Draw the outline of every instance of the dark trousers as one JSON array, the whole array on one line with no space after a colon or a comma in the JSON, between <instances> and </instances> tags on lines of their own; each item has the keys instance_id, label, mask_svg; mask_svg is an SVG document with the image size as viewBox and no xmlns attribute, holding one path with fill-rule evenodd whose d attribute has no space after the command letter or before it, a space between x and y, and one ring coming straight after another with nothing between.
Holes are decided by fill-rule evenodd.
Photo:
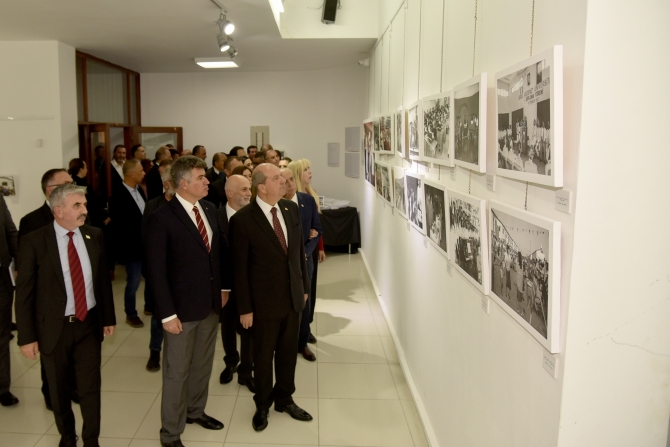
<instances>
[{"instance_id":1,"label":"dark trousers","mask_svg":"<svg viewBox=\"0 0 670 447\"><path fill-rule=\"evenodd\" d=\"M10 387L11 378L9 345L11 332L12 314L13 288L7 267L2 266L0 272L0 394L8 392Z\"/></svg>"},{"instance_id":2,"label":"dark trousers","mask_svg":"<svg viewBox=\"0 0 670 447\"><path fill-rule=\"evenodd\" d=\"M314 250L312 256L313 266L313 270L311 280L311 289L309 298L310 302L310 323L313 322L314 317L314 313L316 302L317 277L319 261L319 253L318 248Z\"/></svg>"},{"instance_id":3,"label":"dark trousers","mask_svg":"<svg viewBox=\"0 0 670 447\"><path fill-rule=\"evenodd\" d=\"M50 354L40 353L47 377L56 425L61 436L75 436L75 420L71 405L71 375L73 370L80 401L83 422L82 439L85 446L97 446L100 430L101 398L100 394L101 378L101 343L96 333L100 329L95 308L89 310L86 321L65 322L56 346Z\"/></svg>"},{"instance_id":4,"label":"dark trousers","mask_svg":"<svg viewBox=\"0 0 670 447\"><path fill-rule=\"evenodd\" d=\"M151 287L148 281L145 284L145 309L153 312L151 319L150 334L150 341L149 346L150 350L161 351L163 340L163 328L161 319L155 314L153 294Z\"/></svg>"},{"instance_id":5,"label":"dark trousers","mask_svg":"<svg viewBox=\"0 0 670 447\"><path fill-rule=\"evenodd\" d=\"M136 293L140 285L142 274L142 261L125 261L125 267L127 275L127 281L124 293L124 309L127 316L131 317L139 315L136 309Z\"/></svg>"},{"instance_id":6,"label":"dark trousers","mask_svg":"<svg viewBox=\"0 0 670 447\"><path fill-rule=\"evenodd\" d=\"M251 378L253 370L253 358L252 349L251 330L242 328L235 303L229 301L222 309L220 314L221 330L221 337L225 354L223 359L227 367L233 368L239 364L237 371L239 378ZM237 350L237 333L240 333L240 351Z\"/></svg>"},{"instance_id":7,"label":"dark trousers","mask_svg":"<svg viewBox=\"0 0 670 447\"><path fill-rule=\"evenodd\" d=\"M311 296L306 302L303 310L301 314L298 344L298 350L300 351L306 347L309 339L311 318L313 318L313 313L311 300ZM309 256L306 263L307 267L307 272L309 280L311 281L314 268L313 256Z\"/></svg>"},{"instance_id":8,"label":"dark trousers","mask_svg":"<svg viewBox=\"0 0 670 447\"><path fill-rule=\"evenodd\" d=\"M263 410L268 410L274 401L276 405L284 406L293 403L292 395L295 390L295 371L297 359L296 348L298 336L300 314L290 310L284 317L273 319L260 319L254 318L252 329L253 337L253 348L255 383L257 389L254 400L258 409ZM273 387L273 357L276 382Z\"/></svg>"}]
</instances>

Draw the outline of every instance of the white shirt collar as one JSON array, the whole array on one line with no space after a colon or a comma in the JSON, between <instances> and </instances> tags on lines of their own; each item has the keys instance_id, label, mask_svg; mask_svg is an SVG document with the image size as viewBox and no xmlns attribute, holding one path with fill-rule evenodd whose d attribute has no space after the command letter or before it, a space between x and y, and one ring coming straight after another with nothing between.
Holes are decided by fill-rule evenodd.
<instances>
[{"instance_id":1,"label":"white shirt collar","mask_svg":"<svg viewBox=\"0 0 670 447\"><path fill-rule=\"evenodd\" d=\"M298 197L298 193L296 192L290 200L298 205L299 205Z\"/></svg>"},{"instance_id":2,"label":"white shirt collar","mask_svg":"<svg viewBox=\"0 0 670 447\"><path fill-rule=\"evenodd\" d=\"M212 166L213 171L218 175L220 174L220 171L217 170L215 166Z\"/></svg>"},{"instance_id":3,"label":"white shirt collar","mask_svg":"<svg viewBox=\"0 0 670 447\"><path fill-rule=\"evenodd\" d=\"M225 207L228 219L230 219L236 212L232 207L231 208L227 202L225 206Z\"/></svg>"},{"instance_id":4,"label":"white shirt collar","mask_svg":"<svg viewBox=\"0 0 670 447\"><path fill-rule=\"evenodd\" d=\"M279 211L279 208L276 203L273 207L265 202L257 196L256 198L256 202L257 202L261 209L265 214L269 214L270 213L272 208L277 208Z\"/></svg>"},{"instance_id":5,"label":"white shirt collar","mask_svg":"<svg viewBox=\"0 0 670 447\"><path fill-rule=\"evenodd\" d=\"M59 225L55 219L54 221L54 228L57 236L62 238L67 236L67 233L71 230L68 230ZM81 237L81 233L79 227L72 230L75 234L76 234Z\"/></svg>"},{"instance_id":6,"label":"white shirt collar","mask_svg":"<svg viewBox=\"0 0 670 447\"><path fill-rule=\"evenodd\" d=\"M203 210L202 209L201 205L200 207L198 201L196 201L195 205L190 203L190 202L180 196L178 192L173 196L176 197L185 209L187 212L191 212L194 206L197 206L199 210Z\"/></svg>"}]
</instances>

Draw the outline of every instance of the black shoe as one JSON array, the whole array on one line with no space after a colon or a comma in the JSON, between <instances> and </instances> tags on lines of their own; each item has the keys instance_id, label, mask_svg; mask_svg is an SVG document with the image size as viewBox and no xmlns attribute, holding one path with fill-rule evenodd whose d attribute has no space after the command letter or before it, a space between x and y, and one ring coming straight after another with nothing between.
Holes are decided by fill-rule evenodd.
<instances>
[{"instance_id":1,"label":"black shoe","mask_svg":"<svg viewBox=\"0 0 670 447\"><path fill-rule=\"evenodd\" d=\"M75 435L70 435L68 436L61 436L61 439L59 443L59 447L77 447L77 443L78 437Z\"/></svg>"},{"instance_id":2,"label":"black shoe","mask_svg":"<svg viewBox=\"0 0 670 447\"><path fill-rule=\"evenodd\" d=\"M181 440L176 440L178 441L168 442L166 443L161 441L161 446L164 447L186 447L182 444Z\"/></svg>"},{"instance_id":3,"label":"black shoe","mask_svg":"<svg viewBox=\"0 0 670 447\"><path fill-rule=\"evenodd\" d=\"M312 362L316 361L316 357L312 351L311 351L307 345L303 349L299 350L299 353L307 360L311 362Z\"/></svg>"},{"instance_id":4,"label":"black shoe","mask_svg":"<svg viewBox=\"0 0 670 447\"><path fill-rule=\"evenodd\" d=\"M238 384L242 385L247 387L249 391L255 394L256 393L256 389L255 384L253 377L240 377L238 374Z\"/></svg>"},{"instance_id":5,"label":"black shoe","mask_svg":"<svg viewBox=\"0 0 670 447\"><path fill-rule=\"evenodd\" d=\"M257 410L254 415L252 419L252 426L255 431L261 431L265 429L268 425L268 421L269 411L267 410Z\"/></svg>"},{"instance_id":6,"label":"black shoe","mask_svg":"<svg viewBox=\"0 0 670 447\"><path fill-rule=\"evenodd\" d=\"M15 405L19 403L19 399L14 396L11 392L8 391L0 395L0 405L7 407Z\"/></svg>"},{"instance_id":7,"label":"black shoe","mask_svg":"<svg viewBox=\"0 0 670 447\"><path fill-rule=\"evenodd\" d=\"M294 403L284 406L278 406L276 403L274 409L278 412L285 412L289 414L292 418L301 421L310 421L314 418L311 415L301 408Z\"/></svg>"},{"instance_id":8,"label":"black shoe","mask_svg":"<svg viewBox=\"0 0 670 447\"><path fill-rule=\"evenodd\" d=\"M186 422L188 424L197 424L201 426L206 429L213 430L220 430L224 428L224 424L217 420L203 413L201 417L197 419L192 419L187 417Z\"/></svg>"},{"instance_id":9,"label":"black shoe","mask_svg":"<svg viewBox=\"0 0 670 447\"><path fill-rule=\"evenodd\" d=\"M80 398L77 391L76 390L72 392L71 397L71 401L76 404L80 404Z\"/></svg>"},{"instance_id":10,"label":"black shoe","mask_svg":"<svg viewBox=\"0 0 670 447\"><path fill-rule=\"evenodd\" d=\"M150 357L146 365L146 369L150 372L154 372L159 371L161 367L160 364L160 351L152 350L150 350Z\"/></svg>"},{"instance_id":11,"label":"black shoe","mask_svg":"<svg viewBox=\"0 0 670 447\"><path fill-rule=\"evenodd\" d=\"M226 367L222 372L220 376L220 384L225 384L229 383L233 380L233 376L237 369L237 366L229 367L231 366L226 366Z\"/></svg>"},{"instance_id":12,"label":"black shoe","mask_svg":"<svg viewBox=\"0 0 670 447\"><path fill-rule=\"evenodd\" d=\"M11 329L9 330L13 331L17 331L17 327L16 323L12 322L11 325Z\"/></svg>"},{"instance_id":13,"label":"black shoe","mask_svg":"<svg viewBox=\"0 0 670 447\"><path fill-rule=\"evenodd\" d=\"M14 334L10 333L10 337L9 340L13 340L14 338Z\"/></svg>"},{"instance_id":14,"label":"black shoe","mask_svg":"<svg viewBox=\"0 0 670 447\"><path fill-rule=\"evenodd\" d=\"M310 332L307 342L311 344L316 344L317 342L317 340L315 336Z\"/></svg>"},{"instance_id":15,"label":"black shoe","mask_svg":"<svg viewBox=\"0 0 670 447\"><path fill-rule=\"evenodd\" d=\"M152 316L153 314L154 313L150 310L149 310L145 307L143 311L144 315L148 316Z\"/></svg>"},{"instance_id":16,"label":"black shoe","mask_svg":"<svg viewBox=\"0 0 670 447\"><path fill-rule=\"evenodd\" d=\"M49 402L45 401L45 405L47 410L53 412L53 408L51 402Z\"/></svg>"},{"instance_id":17,"label":"black shoe","mask_svg":"<svg viewBox=\"0 0 670 447\"><path fill-rule=\"evenodd\" d=\"M126 319L126 323L132 327L135 328L143 328L144 324L141 319L137 316L128 316Z\"/></svg>"}]
</instances>

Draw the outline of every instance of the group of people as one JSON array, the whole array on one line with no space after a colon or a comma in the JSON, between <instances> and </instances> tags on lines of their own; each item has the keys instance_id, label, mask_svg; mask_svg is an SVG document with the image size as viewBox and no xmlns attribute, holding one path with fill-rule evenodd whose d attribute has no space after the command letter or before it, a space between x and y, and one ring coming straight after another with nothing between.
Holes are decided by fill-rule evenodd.
<instances>
[{"instance_id":1,"label":"group of people","mask_svg":"<svg viewBox=\"0 0 670 447\"><path fill-rule=\"evenodd\" d=\"M453 243L455 248L455 262L476 281L482 285L482 268L481 263L482 249L480 237L479 233L480 225L478 214L480 211L471 204L458 199L451 198L449 207L450 219L450 232L454 234L455 238Z\"/></svg>"},{"instance_id":2,"label":"group of people","mask_svg":"<svg viewBox=\"0 0 670 447\"><path fill-rule=\"evenodd\" d=\"M218 325L221 329L225 367L219 378L221 384L230 383L237 371L239 383L253 392L257 410L251 422L257 432L267 427L269 409L287 413L296 420L309 421L313 418L293 401L297 354L312 362L317 359L307 344L317 342L309 328L314 316L317 266L325 259L317 196L311 185L312 175L309 160L280 159L279 153L270 146L259 151L255 146L214 154L211 167L206 166L206 148L197 145L188 155L172 153L171 147L161 146L147 172L145 148L133 146L127 160L125 146L116 146L109 168L97 159L92 174L82 159L71 160L70 169L51 169L41 177L46 203L21 219L18 231L2 197L0 201L0 402L4 407L20 403L10 391L9 357L14 289L8 266L16 261L16 323L20 348L24 357L41 360L44 401L52 411L61 437L60 446L76 446L77 439L71 402L80 403L84 423L81 435L86 447L97 447L100 430L101 343L104 337L113 335L116 324L112 286L115 264L124 265L127 274L124 296L125 323L135 328L145 325L137 311L136 295L143 275L145 279L143 314L152 318L147 371L163 371L161 446L180 447L185 424L197 424L212 431L224 428L222 423L205 413ZM108 198L100 194L99 179L113 184ZM93 177L94 188L86 183Z\"/></svg>"},{"instance_id":3,"label":"group of people","mask_svg":"<svg viewBox=\"0 0 670 447\"><path fill-rule=\"evenodd\" d=\"M436 100L436 104L424 113L424 136L426 143L424 151L426 156L434 158L442 158L445 147L448 149L449 141L448 137L449 133L449 128L450 106L448 102L440 104L440 100Z\"/></svg>"},{"instance_id":4,"label":"group of people","mask_svg":"<svg viewBox=\"0 0 670 447\"><path fill-rule=\"evenodd\" d=\"M498 164L500 168L545 175L551 175L551 151L549 123L542 122L537 118L533 119L530 129L525 116L514 124L514 133L511 126L500 126L498 133L498 139L499 151Z\"/></svg>"},{"instance_id":5,"label":"group of people","mask_svg":"<svg viewBox=\"0 0 670 447\"><path fill-rule=\"evenodd\" d=\"M478 139L479 135L479 118L477 113L469 113L467 105L462 105L456 121L455 148L455 157L466 162L478 163L479 145Z\"/></svg>"}]
</instances>

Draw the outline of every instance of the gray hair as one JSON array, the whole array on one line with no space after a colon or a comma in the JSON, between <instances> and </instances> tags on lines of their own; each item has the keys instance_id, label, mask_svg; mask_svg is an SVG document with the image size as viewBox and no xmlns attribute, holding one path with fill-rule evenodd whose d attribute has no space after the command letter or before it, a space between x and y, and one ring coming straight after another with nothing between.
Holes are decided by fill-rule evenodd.
<instances>
[{"instance_id":1,"label":"gray hair","mask_svg":"<svg viewBox=\"0 0 670 447\"><path fill-rule=\"evenodd\" d=\"M207 169L207 165L205 161L192 155L186 155L188 156L183 156L176 160L171 166L171 174L172 184L175 189L178 189L180 185L180 181L183 179L190 183L192 176L192 170L199 168L205 170Z\"/></svg>"},{"instance_id":2,"label":"gray hair","mask_svg":"<svg viewBox=\"0 0 670 447\"><path fill-rule=\"evenodd\" d=\"M169 186L168 189L168 193L174 195L175 191L174 187L172 183L171 172L172 165L167 165L169 166L166 166L162 174L161 173L161 178L162 182L167 182Z\"/></svg>"},{"instance_id":3,"label":"gray hair","mask_svg":"<svg viewBox=\"0 0 670 447\"><path fill-rule=\"evenodd\" d=\"M265 174L262 169L258 169L253 170L252 177L252 189L253 191L257 191L257 189L258 185L266 183L267 177Z\"/></svg>"},{"instance_id":4,"label":"gray hair","mask_svg":"<svg viewBox=\"0 0 670 447\"><path fill-rule=\"evenodd\" d=\"M49 203L52 209L58 206L62 206L69 195L75 194L86 195L87 191L86 187L75 185L77 184L64 184L55 188L52 192L49 199Z\"/></svg>"}]
</instances>

